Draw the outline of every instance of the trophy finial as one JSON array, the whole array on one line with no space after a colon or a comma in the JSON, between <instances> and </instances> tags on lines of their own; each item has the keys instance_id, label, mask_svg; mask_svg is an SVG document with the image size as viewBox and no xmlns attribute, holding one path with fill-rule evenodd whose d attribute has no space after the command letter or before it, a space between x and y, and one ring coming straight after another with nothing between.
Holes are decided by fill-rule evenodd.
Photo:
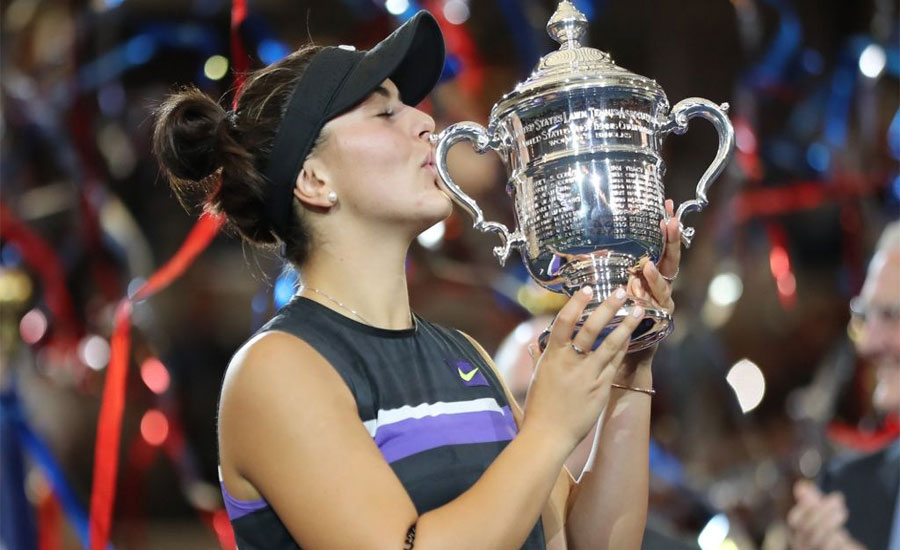
<instances>
[{"instance_id":1,"label":"trophy finial","mask_svg":"<svg viewBox=\"0 0 900 550\"><path fill-rule=\"evenodd\" d=\"M580 41L587 29L588 23L586 16L582 13L568 0L562 0L548 22L546 28L549 35L562 46L562 49L573 49L581 46Z\"/></svg>"}]
</instances>

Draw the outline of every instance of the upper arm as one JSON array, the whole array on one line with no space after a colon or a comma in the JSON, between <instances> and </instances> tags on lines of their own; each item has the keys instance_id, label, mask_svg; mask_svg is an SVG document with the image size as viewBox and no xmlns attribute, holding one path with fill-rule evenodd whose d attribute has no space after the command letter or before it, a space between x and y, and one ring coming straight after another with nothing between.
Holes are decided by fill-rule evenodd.
<instances>
[{"instance_id":1,"label":"upper arm","mask_svg":"<svg viewBox=\"0 0 900 550\"><path fill-rule=\"evenodd\" d=\"M257 489L274 509L291 534L302 547L373 547L400 546L407 530L418 517L413 503L360 420L353 395L333 367L306 342L285 333L269 332L253 340L237 354L229 367L223 388L219 416L222 458L231 460L236 470Z\"/></svg>"}]
</instances>

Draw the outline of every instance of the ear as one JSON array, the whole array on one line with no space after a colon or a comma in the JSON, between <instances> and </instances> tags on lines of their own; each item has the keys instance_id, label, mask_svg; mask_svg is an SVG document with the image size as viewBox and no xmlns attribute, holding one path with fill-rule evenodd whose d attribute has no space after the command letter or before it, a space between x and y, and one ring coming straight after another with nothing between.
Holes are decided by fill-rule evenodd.
<instances>
[{"instance_id":1,"label":"ear","mask_svg":"<svg viewBox=\"0 0 900 550\"><path fill-rule=\"evenodd\" d=\"M327 195L332 189L328 182L330 179L324 165L315 158L310 158L305 161L301 170L297 177L294 188L293 193L296 198L306 205L329 209L333 204L327 199Z\"/></svg>"}]
</instances>

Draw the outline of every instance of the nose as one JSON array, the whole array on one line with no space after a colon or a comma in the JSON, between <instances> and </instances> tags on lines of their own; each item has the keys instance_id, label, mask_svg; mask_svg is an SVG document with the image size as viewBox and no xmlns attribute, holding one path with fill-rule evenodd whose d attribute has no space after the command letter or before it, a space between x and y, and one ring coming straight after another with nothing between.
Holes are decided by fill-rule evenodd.
<instances>
[{"instance_id":1,"label":"nose","mask_svg":"<svg viewBox=\"0 0 900 550\"><path fill-rule=\"evenodd\" d=\"M900 355L900 326L896 323L892 323L877 319L867 319L864 324L859 349L860 353L867 356L875 356L883 353L890 352Z\"/></svg>"},{"instance_id":2,"label":"nose","mask_svg":"<svg viewBox=\"0 0 900 550\"><path fill-rule=\"evenodd\" d=\"M432 138L436 125L434 119L428 114L420 110L416 109L418 115L416 125L417 135L419 138L432 143Z\"/></svg>"}]
</instances>

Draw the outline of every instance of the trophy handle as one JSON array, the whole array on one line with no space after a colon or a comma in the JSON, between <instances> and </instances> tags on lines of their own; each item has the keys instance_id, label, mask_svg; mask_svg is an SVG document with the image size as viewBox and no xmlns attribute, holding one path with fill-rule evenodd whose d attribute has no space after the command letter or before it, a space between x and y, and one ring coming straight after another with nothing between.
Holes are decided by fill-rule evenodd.
<instances>
[{"instance_id":1,"label":"trophy handle","mask_svg":"<svg viewBox=\"0 0 900 550\"><path fill-rule=\"evenodd\" d=\"M716 156L699 181L696 188L696 199L682 203L677 210L676 216L679 222L683 244L688 248L695 233L694 227L685 227L682 223L682 216L688 212L699 211L708 206L707 191L714 180L722 173L734 147L734 132L733 127L726 113L729 108L728 103L717 104L702 98L688 98L679 102L672 108L668 120L661 130L665 133L672 131L678 135L684 134L688 129L689 118L700 117L712 122L718 134L718 148Z\"/></svg>"},{"instance_id":2,"label":"trophy handle","mask_svg":"<svg viewBox=\"0 0 900 550\"><path fill-rule=\"evenodd\" d=\"M449 193L450 197L474 218L474 228L484 232L492 231L498 233L502 241L502 245L496 247L492 250L502 266L504 266L512 247L524 244L524 239L519 230L512 232L502 223L489 221L485 221L483 213L476 201L467 195L450 177L447 166L447 155L450 148L458 142L466 140L471 142L475 151L480 154L491 149L503 154L507 148L496 135L492 135L481 125L471 122L460 122L452 125L431 139L437 143L436 152L436 167L439 175L442 188Z\"/></svg>"}]
</instances>

